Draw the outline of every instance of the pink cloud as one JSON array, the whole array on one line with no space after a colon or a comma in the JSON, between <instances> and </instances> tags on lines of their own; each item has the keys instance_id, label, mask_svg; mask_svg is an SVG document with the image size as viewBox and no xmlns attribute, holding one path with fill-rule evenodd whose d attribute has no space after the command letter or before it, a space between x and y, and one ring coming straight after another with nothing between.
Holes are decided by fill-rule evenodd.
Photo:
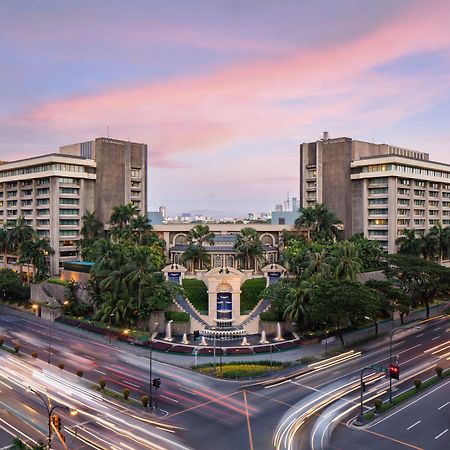
<instances>
[{"instance_id":1,"label":"pink cloud","mask_svg":"<svg viewBox=\"0 0 450 450\"><path fill-rule=\"evenodd\" d=\"M287 56L273 57L263 61L236 64L199 76L107 90L101 93L86 94L42 105L24 115L22 119L54 132L86 135L86 131L110 124L116 136L130 136L134 139L148 142L154 153L158 166L174 165L173 158L188 152L215 152L236 143L292 134L309 124L347 120L363 124L375 119L380 123L398 120L414 111L436 103L448 89L448 80L445 74L431 88L425 89L426 80L419 77L398 77L372 73L371 69L409 55L446 49L450 46L450 32L448 26L450 2L436 2L433 8L421 3L410 9L401 17L392 18L381 26L356 40L336 43L318 48L292 52ZM375 106L369 113L367 106L381 98L386 98L386 104ZM298 105L292 105L292 100L298 100Z\"/></svg>"}]
</instances>

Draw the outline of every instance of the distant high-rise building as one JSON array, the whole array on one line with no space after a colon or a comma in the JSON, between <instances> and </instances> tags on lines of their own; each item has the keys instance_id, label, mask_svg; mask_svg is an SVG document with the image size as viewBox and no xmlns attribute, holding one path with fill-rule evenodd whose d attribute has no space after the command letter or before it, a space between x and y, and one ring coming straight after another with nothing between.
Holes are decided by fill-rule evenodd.
<instances>
[{"instance_id":1,"label":"distant high-rise building","mask_svg":"<svg viewBox=\"0 0 450 450\"><path fill-rule=\"evenodd\" d=\"M276 204L275 207L275 212L282 212L283 210L283 205L281 204Z\"/></svg>"},{"instance_id":2,"label":"distant high-rise building","mask_svg":"<svg viewBox=\"0 0 450 450\"><path fill-rule=\"evenodd\" d=\"M300 207L299 203L298 198L294 197L292 199L292 210L293 212L297 212L298 211Z\"/></svg>"},{"instance_id":3,"label":"distant high-rise building","mask_svg":"<svg viewBox=\"0 0 450 450\"><path fill-rule=\"evenodd\" d=\"M165 219L167 218L167 208L164 206L160 206L159 208L159 212L160 212L164 220Z\"/></svg>"},{"instance_id":4,"label":"distant high-rise building","mask_svg":"<svg viewBox=\"0 0 450 450\"><path fill-rule=\"evenodd\" d=\"M450 226L450 165L429 161L429 154L385 144L377 144L359 141L344 137L332 139L326 136L320 141L300 144L300 203L304 208L322 202L343 221L345 237L361 232L370 239L379 241L390 254L397 251L396 239L404 234L405 229L415 229L418 235L422 235L439 222L445 227Z\"/></svg>"}]
</instances>

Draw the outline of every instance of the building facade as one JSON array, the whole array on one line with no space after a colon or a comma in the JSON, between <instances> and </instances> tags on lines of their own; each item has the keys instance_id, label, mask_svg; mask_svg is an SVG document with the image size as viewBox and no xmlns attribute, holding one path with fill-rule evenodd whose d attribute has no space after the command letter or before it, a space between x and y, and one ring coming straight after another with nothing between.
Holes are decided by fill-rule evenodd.
<instances>
[{"instance_id":1,"label":"building facade","mask_svg":"<svg viewBox=\"0 0 450 450\"><path fill-rule=\"evenodd\" d=\"M385 144L377 144L354 140L346 137L329 139L325 134L323 139L315 142L300 144L300 202L303 207L311 206L317 203L322 203L332 210L343 223L345 237L362 232L367 238L379 241L387 252L394 254L397 250L396 239L403 234L405 229L415 229L418 234L423 234L439 222L444 226L450 226L450 165L429 161L429 154Z\"/></svg>"},{"instance_id":2,"label":"building facade","mask_svg":"<svg viewBox=\"0 0 450 450\"><path fill-rule=\"evenodd\" d=\"M50 256L50 269L52 274L58 273L63 262L79 259L78 243L82 225L82 217L86 211L94 211L98 219L107 226L112 209L116 205L132 202L136 205L141 213L145 213L147 198L147 145L101 138L90 142L62 147L59 153L51 154L0 164L0 224L7 225L21 216L35 229L40 237L48 239L55 253ZM17 257L9 254L7 263L12 268L17 261Z\"/></svg>"}]
</instances>

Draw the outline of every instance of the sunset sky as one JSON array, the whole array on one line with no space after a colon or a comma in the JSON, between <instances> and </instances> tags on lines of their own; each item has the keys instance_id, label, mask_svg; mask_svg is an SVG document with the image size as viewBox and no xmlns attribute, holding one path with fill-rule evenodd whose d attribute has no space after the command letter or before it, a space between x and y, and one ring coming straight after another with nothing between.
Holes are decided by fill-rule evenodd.
<instances>
[{"instance_id":1,"label":"sunset sky","mask_svg":"<svg viewBox=\"0 0 450 450\"><path fill-rule=\"evenodd\" d=\"M298 144L318 139L325 129L333 136L345 136L430 152L430 159L450 163L450 1L446 0L144 0L1 0L0 5L0 160L10 160L58 151L58 146L105 136L109 125L110 137L148 143L149 151L150 210L165 204L170 214L203 209L217 216L270 210L289 193L298 195Z\"/></svg>"}]
</instances>

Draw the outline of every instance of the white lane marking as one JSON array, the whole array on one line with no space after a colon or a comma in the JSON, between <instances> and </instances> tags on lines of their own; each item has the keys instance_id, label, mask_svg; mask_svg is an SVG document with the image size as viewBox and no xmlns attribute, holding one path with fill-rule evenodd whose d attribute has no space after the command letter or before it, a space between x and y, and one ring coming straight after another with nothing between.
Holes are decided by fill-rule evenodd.
<instances>
[{"instance_id":1,"label":"white lane marking","mask_svg":"<svg viewBox=\"0 0 450 450\"><path fill-rule=\"evenodd\" d=\"M437 337L432 338L432 341L439 339L441 336L437 336Z\"/></svg>"},{"instance_id":2,"label":"white lane marking","mask_svg":"<svg viewBox=\"0 0 450 450\"><path fill-rule=\"evenodd\" d=\"M411 429L420 423L422 421L420 420L416 422L410 426L405 429L409 430Z\"/></svg>"},{"instance_id":3,"label":"white lane marking","mask_svg":"<svg viewBox=\"0 0 450 450\"><path fill-rule=\"evenodd\" d=\"M423 345L422 344L421 342L420 344L418 344L409 348L408 348L405 350L400 353L406 353L404 352L409 351L416 348Z\"/></svg>"},{"instance_id":4,"label":"white lane marking","mask_svg":"<svg viewBox=\"0 0 450 450\"><path fill-rule=\"evenodd\" d=\"M106 375L106 373L96 369L93 369L93 371L99 373L103 375Z\"/></svg>"},{"instance_id":5,"label":"white lane marking","mask_svg":"<svg viewBox=\"0 0 450 450\"><path fill-rule=\"evenodd\" d=\"M446 406L450 404L450 402L446 402L446 403L442 405L437 409L440 410Z\"/></svg>"},{"instance_id":6,"label":"white lane marking","mask_svg":"<svg viewBox=\"0 0 450 450\"><path fill-rule=\"evenodd\" d=\"M439 438L443 435L449 430L447 429L445 429L445 430L434 438L435 440Z\"/></svg>"},{"instance_id":7,"label":"white lane marking","mask_svg":"<svg viewBox=\"0 0 450 450\"><path fill-rule=\"evenodd\" d=\"M441 329L441 326L434 328L433 331L437 331Z\"/></svg>"},{"instance_id":8,"label":"white lane marking","mask_svg":"<svg viewBox=\"0 0 450 450\"><path fill-rule=\"evenodd\" d=\"M167 399L177 403L179 403L179 401L170 397L167 396L163 394L158 395L161 397L167 398Z\"/></svg>"},{"instance_id":9,"label":"white lane marking","mask_svg":"<svg viewBox=\"0 0 450 450\"><path fill-rule=\"evenodd\" d=\"M417 339L418 338L422 336L424 336L424 333L416 335Z\"/></svg>"},{"instance_id":10,"label":"white lane marking","mask_svg":"<svg viewBox=\"0 0 450 450\"><path fill-rule=\"evenodd\" d=\"M136 388L140 388L141 386L130 382L126 380L122 380L122 381L124 384L132 386Z\"/></svg>"},{"instance_id":11,"label":"white lane marking","mask_svg":"<svg viewBox=\"0 0 450 450\"><path fill-rule=\"evenodd\" d=\"M180 388L178 388L179 390L194 396L196 396L198 395L190 391Z\"/></svg>"}]
</instances>

